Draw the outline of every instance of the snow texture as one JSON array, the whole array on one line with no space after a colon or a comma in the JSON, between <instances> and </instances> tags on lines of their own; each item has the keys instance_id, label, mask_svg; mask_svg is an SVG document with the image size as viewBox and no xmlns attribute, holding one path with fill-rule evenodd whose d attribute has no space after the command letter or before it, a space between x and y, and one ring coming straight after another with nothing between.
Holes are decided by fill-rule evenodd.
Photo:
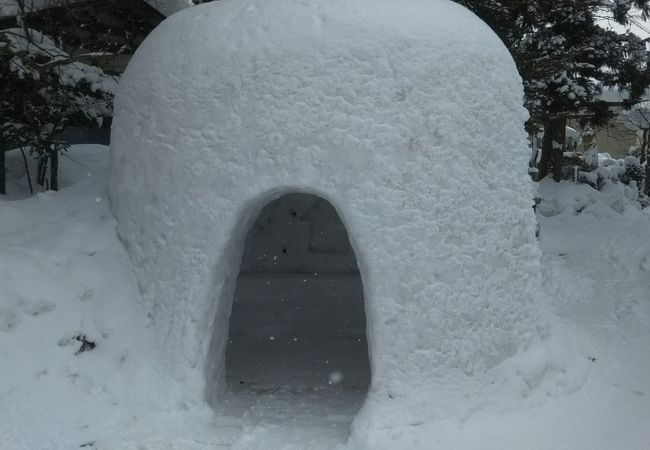
<instances>
[{"instance_id":1,"label":"snow texture","mask_svg":"<svg viewBox=\"0 0 650 450\"><path fill-rule=\"evenodd\" d=\"M525 389L537 387L551 364L529 363L523 371L501 363L537 343L547 332L544 315L537 311L535 294L540 291L540 254L535 239L532 186L526 173L528 150L523 125L522 86L513 61L496 35L472 14L452 2L432 0L356 0L300 1L224 0L187 9L165 20L141 45L123 76L116 99L110 158L110 194L119 234L132 258L144 305L149 309L166 375L182 382L194 398L206 397L217 411L225 376L224 356L229 317L245 236L265 204L287 193L310 193L324 198L335 207L348 232L363 282L373 385L355 427L358 448L369 431L428 414L450 414L449 404L432 402L437 391L456 392L459 397L476 394L489 383L498 384L497 368L516 371Z\"/></svg>"}]
</instances>

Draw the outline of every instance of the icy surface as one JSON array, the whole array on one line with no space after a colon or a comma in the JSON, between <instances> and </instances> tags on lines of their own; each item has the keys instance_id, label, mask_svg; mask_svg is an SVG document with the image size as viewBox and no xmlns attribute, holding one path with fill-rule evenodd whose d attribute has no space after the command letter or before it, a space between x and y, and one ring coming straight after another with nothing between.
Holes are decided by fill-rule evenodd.
<instances>
[{"instance_id":1,"label":"icy surface","mask_svg":"<svg viewBox=\"0 0 650 450\"><path fill-rule=\"evenodd\" d=\"M331 390L296 392L285 390L263 395L241 393L224 397L217 415L189 396L182 385L166 377L166 370L156 355L155 331L140 303L131 265L118 240L107 201L105 146L72 146L68 158L61 158L61 190L19 200L27 190L20 153L8 152L10 198L0 197L0 378L0 450L66 450L78 448L139 450L200 449L267 450L271 448L294 450L345 448L359 450L358 441L345 446L350 421L364 398ZM418 417L405 417L400 409L386 412L386 427L371 434L372 449L471 450L625 449L647 450L650 439L650 358L650 217L646 210L641 211L622 192L601 194L590 188L569 183L543 183L539 193L545 203L562 207L550 216L539 215L543 283L554 329L562 327L560 346L574 347L566 365L582 364L588 369L529 390L514 371L503 374L503 382L520 388L519 392L505 389L495 395L487 383L474 397L460 396L453 390L441 390L430 408L442 404L462 413L431 419L426 411ZM540 362L557 364L559 358L544 358L538 346L525 367L530 369ZM80 352L79 333L97 344L93 350ZM284 378L296 376L289 370Z\"/></svg>"},{"instance_id":2,"label":"icy surface","mask_svg":"<svg viewBox=\"0 0 650 450\"><path fill-rule=\"evenodd\" d=\"M205 395L216 409L224 384L224 353L229 314L245 236L264 204L291 191L313 193L328 200L337 210L349 235L362 274L373 385L357 425L360 435L395 424L382 410L392 411L404 425L420 418L455 414L449 404L431 401L444 389L462 397L476 395L486 383L500 390L504 370L520 378L518 389L530 390L540 385L546 372L567 370L543 351L536 354L543 360L502 366L503 362L539 342L548 331L534 304L539 289L540 254L536 243L531 184L526 174L527 154L521 81L507 50L485 24L461 7L446 1L414 0L399 2L386 0L281 1L241 0L210 3L182 11L162 23L139 48L121 81L112 133L110 192L119 232L132 259L145 307L150 311L167 375L184 383L197 399Z\"/></svg>"}]
</instances>

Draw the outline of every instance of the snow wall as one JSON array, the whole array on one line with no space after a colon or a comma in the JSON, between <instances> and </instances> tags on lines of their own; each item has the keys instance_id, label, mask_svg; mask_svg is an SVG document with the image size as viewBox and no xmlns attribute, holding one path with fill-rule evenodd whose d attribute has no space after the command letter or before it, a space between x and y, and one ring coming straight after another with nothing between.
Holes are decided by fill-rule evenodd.
<instances>
[{"instance_id":1,"label":"snow wall","mask_svg":"<svg viewBox=\"0 0 650 450\"><path fill-rule=\"evenodd\" d=\"M224 383L224 356L232 298L247 231L267 202L287 193L311 193L326 199L335 207L348 232L362 276L373 384L354 433L380 426L381 411L414 410L414 403L436 409L435 393L445 388L467 396L473 386L483 386L492 369L532 344L545 330L532 295L539 290L539 259L532 206L533 190L526 172L528 154L521 82L511 57L496 35L470 12L452 2L437 0L223 0L180 11L162 23L142 44L124 74L116 100L111 145L111 200L121 236L133 260L134 270L158 340L161 364L165 375L182 382L194 398L208 400L217 410Z\"/></svg>"}]
</instances>

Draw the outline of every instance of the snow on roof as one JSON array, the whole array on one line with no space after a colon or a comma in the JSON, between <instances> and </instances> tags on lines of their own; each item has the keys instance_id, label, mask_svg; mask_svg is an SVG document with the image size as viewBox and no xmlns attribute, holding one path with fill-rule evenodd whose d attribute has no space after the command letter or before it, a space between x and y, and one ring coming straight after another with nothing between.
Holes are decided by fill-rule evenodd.
<instances>
[{"instance_id":1,"label":"snow on roof","mask_svg":"<svg viewBox=\"0 0 650 450\"><path fill-rule=\"evenodd\" d=\"M450 385L482 390L494 370L545 333L545 324L535 306L540 287L532 186L526 171L528 156L522 83L510 54L495 34L475 16L457 4L441 0L223 0L186 9L163 22L140 46L121 80L116 100L111 145L111 202L155 328L160 333L160 355L174 378L187 380L188 389L218 406L217 392L223 388L224 353L230 307L245 235L264 204L285 193L302 192L318 195L333 204L347 229L363 278L373 378L372 401L391 418L397 408L405 417L445 407L432 400L432 392ZM546 364L523 368L513 361L507 370L515 370L520 380L514 384L533 389L546 374ZM373 409L373 418L372 427L382 427L383 416Z\"/></svg>"}]
</instances>

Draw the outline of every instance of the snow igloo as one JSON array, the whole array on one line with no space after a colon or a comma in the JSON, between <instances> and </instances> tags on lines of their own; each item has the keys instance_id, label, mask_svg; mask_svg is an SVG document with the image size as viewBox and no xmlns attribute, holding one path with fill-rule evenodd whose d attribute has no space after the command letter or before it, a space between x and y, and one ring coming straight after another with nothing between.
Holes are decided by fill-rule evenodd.
<instances>
[{"instance_id":1,"label":"snow igloo","mask_svg":"<svg viewBox=\"0 0 650 450\"><path fill-rule=\"evenodd\" d=\"M128 251L158 345L159 359L166 376L182 382L191 395L218 410L226 385L230 319L238 280L264 272L333 279L344 273L360 277L353 296L340 287L337 296L356 297L361 306L352 312L338 302L326 312L333 322L361 314L371 383L358 421L386 416L376 412L434 408L437 391L469 392L496 367L523 350L541 333L533 295L538 288L539 254L536 243L532 185L528 179L522 84L512 59L496 35L471 12L446 0L224 0L189 8L168 18L142 43L123 76L116 100L111 142L110 196L120 235ZM259 283L239 300L259 302L241 317L267 313L271 326L301 320L299 312L273 319L273 305L262 302L266 283ZM255 230L273 238L244 255ZM281 227L265 234L257 229L276 221ZM329 228L318 220L330 223L336 218L341 224ZM327 240L328 233L339 234L341 241ZM327 283L314 290L328 291Z\"/></svg>"}]
</instances>

